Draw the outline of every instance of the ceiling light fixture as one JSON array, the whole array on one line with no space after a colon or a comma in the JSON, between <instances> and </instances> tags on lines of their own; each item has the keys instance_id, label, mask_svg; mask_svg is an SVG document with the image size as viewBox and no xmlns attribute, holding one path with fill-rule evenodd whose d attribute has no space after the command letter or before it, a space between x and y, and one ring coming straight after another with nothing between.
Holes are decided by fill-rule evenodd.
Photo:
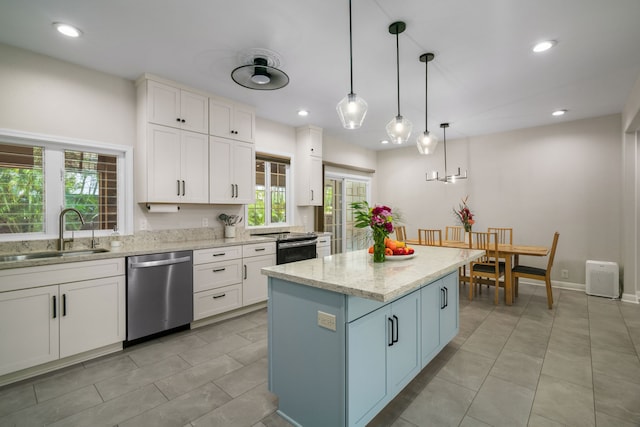
<instances>
[{"instance_id":1,"label":"ceiling light fixture","mask_svg":"<svg viewBox=\"0 0 640 427\"><path fill-rule=\"evenodd\" d=\"M79 37L82 33L79 29L75 27L68 24L58 22L54 22L53 25L59 33L60 33L68 37L75 38Z\"/></svg>"},{"instance_id":2,"label":"ceiling light fixture","mask_svg":"<svg viewBox=\"0 0 640 427\"><path fill-rule=\"evenodd\" d=\"M357 96L353 91L353 59L352 36L352 13L351 0L349 0L349 28L350 50L350 92L337 105L336 109L340 119L344 128L349 129L358 129L362 124L366 115L368 106L365 100Z\"/></svg>"},{"instance_id":3,"label":"ceiling light fixture","mask_svg":"<svg viewBox=\"0 0 640 427\"><path fill-rule=\"evenodd\" d=\"M465 169L465 174L462 176L460 166L457 170L457 174L453 175L447 175L447 164L446 141L446 130L449 126L449 123L441 123L440 126L443 130L443 137L444 159L444 177L440 177L437 171L433 172L430 179L430 174L428 171L426 174L426 181L438 181L446 183L454 183L459 180L467 179L467 172Z\"/></svg>"},{"instance_id":4,"label":"ceiling light fixture","mask_svg":"<svg viewBox=\"0 0 640 427\"><path fill-rule=\"evenodd\" d=\"M538 53L544 52L550 49L555 46L557 42L553 40L548 40L537 43L532 49L533 52Z\"/></svg>"},{"instance_id":5,"label":"ceiling light fixture","mask_svg":"<svg viewBox=\"0 0 640 427\"><path fill-rule=\"evenodd\" d=\"M564 109L559 109L561 110L557 110L553 112L552 111L552 115L557 117L565 115L568 110Z\"/></svg>"},{"instance_id":6,"label":"ceiling light fixture","mask_svg":"<svg viewBox=\"0 0 640 427\"><path fill-rule=\"evenodd\" d=\"M259 90L276 90L285 87L289 82L289 78L286 73L277 68L281 65L278 55L274 52L264 49L252 49L241 56L241 61L242 65L234 69L231 73L231 78L239 85L250 89Z\"/></svg>"},{"instance_id":7,"label":"ceiling light fixture","mask_svg":"<svg viewBox=\"0 0 640 427\"><path fill-rule=\"evenodd\" d=\"M308 110L302 109L300 110L299 110L297 114L302 117L305 117L309 115L309 114Z\"/></svg>"},{"instance_id":8,"label":"ceiling light fixture","mask_svg":"<svg viewBox=\"0 0 640 427\"><path fill-rule=\"evenodd\" d=\"M427 155L435 152L436 146L437 148L438 139L436 135L428 131L428 116L427 112L428 98L428 62L432 61L436 56L432 53L425 53L420 56L419 60L425 63L425 131L418 136L416 143L419 153L423 155Z\"/></svg>"},{"instance_id":9,"label":"ceiling light fixture","mask_svg":"<svg viewBox=\"0 0 640 427\"><path fill-rule=\"evenodd\" d=\"M401 115L400 110L400 88L399 65L399 34L405 31L406 25L403 21L393 22L389 27L389 33L396 35L396 44L397 80L397 104L398 108L397 115L387 124L386 129L388 135L392 143L397 144L401 144L407 141L410 136L412 129L412 123Z\"/></svg>"},{"instance_id":10,"label":"ceiling light fixture","mask_svg":"<svg viewBox=\"0 0 640 427\"><path fill-rule=\"evenodd\" d=\"M388 144L389 142L389 141L385 139L386 140L381 140L381 142L380 140L381 144L385 145L383 144Z\"/></svg>"}]
</instances>

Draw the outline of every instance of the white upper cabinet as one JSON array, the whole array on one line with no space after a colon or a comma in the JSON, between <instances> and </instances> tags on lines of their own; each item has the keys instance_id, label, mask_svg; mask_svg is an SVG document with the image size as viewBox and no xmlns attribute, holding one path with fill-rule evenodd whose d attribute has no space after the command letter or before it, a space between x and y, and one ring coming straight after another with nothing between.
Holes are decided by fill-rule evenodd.
<instances>
[{"instance_id":1,"label":"white upper cabinet","mask_svg":"<svg viewBox=\"0 0 640 427\"><path fill-rule=\"evenodd\" d=\"M185 130L207 134L209 129L208 118L208 97L200 94L151 80L147 80L147 101L148 121L152 123L168 126Z\"/></svg>"},{"instance_id":2,"label":"white upper cabinet","mask_svg":"<svg viewBox=\"0 0 640 427\"><path fill-rule=\"evenodd\" d=\"M312 126L305 126L296 129L296 133L297 155L295 161L296 167L295 167L296 199L296 204L300 206L321 206L323 203L323 183L322 160L322 129Z\"/></svg>"},{"instance_id":3,"label":"white upper cabinet","mask_svg":"<svg viewBox=\"0 0 640 427\"><path fill-rule=\"evenodd\" d=\"M210 167L209 182L209 202L221 204L244 204L255 203L255 146L250 143L241 142L223 138L210 137L209 150L209 163Z\"/></svg>"},{"instance_id":4,"label":"white upper cabinet","mask_svg":"<svg viewBox=\"0 0 640 427\"><path fill-rule=\"evenodd\" d=\"M218 97L213 97L209 99L209 108L210 116L209 121L210 127L209 129L210 135L253 143L255 140L255 110L251 107Z\"/></svg>"}]
</instances>

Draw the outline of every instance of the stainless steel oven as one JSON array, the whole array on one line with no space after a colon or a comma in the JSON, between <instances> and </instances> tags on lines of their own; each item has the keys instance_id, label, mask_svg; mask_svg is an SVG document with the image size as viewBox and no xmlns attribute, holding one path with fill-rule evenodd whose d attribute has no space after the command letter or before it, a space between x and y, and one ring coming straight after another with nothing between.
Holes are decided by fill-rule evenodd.
<instances>
[{"instance_id":1,"label":"stainless steel oven","mask_svg":"<svg viewBox=\"0 0 640 427\"><path fill-rule=\"evenodd\" d=\"M316 258L317 254L316 248L317 244L317 235L314 233L304 233L286 232L282 233L265 234L276 238L277 257L277 264L284 264L309 259Z\"/></svg>"}]
</instances>

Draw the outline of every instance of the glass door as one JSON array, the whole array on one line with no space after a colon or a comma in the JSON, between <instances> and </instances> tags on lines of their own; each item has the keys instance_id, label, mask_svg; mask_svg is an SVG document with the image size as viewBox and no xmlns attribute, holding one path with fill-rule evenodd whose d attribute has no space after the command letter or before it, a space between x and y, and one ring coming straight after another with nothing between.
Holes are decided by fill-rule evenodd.
<instances>
[{"instance_id":1,"label":"glass door","mask_svg":"<svg viewBox=\"0 0 640 427\"><path fill-rule=\"evenodd\" d=\"M366 230L354 227L354 213L351 207L351 202L369 200L370 184L369 179L360 179L328 174L325 178L324 195L324 230L332 233L332 253L339 253L368 248L368 238Z\"/></svg>"}]
</instances>

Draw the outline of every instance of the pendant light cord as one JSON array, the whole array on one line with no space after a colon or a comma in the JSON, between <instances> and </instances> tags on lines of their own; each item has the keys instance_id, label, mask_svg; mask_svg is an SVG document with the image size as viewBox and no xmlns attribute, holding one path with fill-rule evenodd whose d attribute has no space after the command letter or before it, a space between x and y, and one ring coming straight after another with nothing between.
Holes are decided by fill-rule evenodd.
<instances>
[{"instance_id":1,"label":"pendant light cord","mask_svg":"<svg viewBox=\"0 0 640 427\"><path fill-rule=\"evenodd\" d=\"M428 80L428 60L425 60L425 130L427 134L428 132ZM445 161L445 175L446 173L446 159Z\"/></svg>"},{"instance_id":2,"label":"pendant light cord","mask_svg":"<svg viewBox=\"0 0 640 427\"><path fill-rule=\"evenodd\" d=\"M400 89L399 68L399 37L397 29L396 31L396 35L397 67L397 100L398 112L397 116L399 117L401 116L400 111Z\"/></svg>"},{"instance_id":3,"label":"pendant light cord","mask_svg":"<svg viewBox=\"0 0 640 427\"><path fill-rule=\"evenodd\" d=\"M350 89L350 94L353 94L353 63L352 32L352 4L351 0L349 0L349 22L350 44L350 85L351 91Z\"/></svg>"},{"instance_id":4,"label":"pendant light cord","mask_svg":"<svg viewBox=\"0 0 640 427\"><path fill-rule=\"evenodd\" d=\"M445 179L447 176L447 164L446 145L446 127L448 126L443 126L443 138L444 158L444 171Z\"/></svg>"}]
</instances>

